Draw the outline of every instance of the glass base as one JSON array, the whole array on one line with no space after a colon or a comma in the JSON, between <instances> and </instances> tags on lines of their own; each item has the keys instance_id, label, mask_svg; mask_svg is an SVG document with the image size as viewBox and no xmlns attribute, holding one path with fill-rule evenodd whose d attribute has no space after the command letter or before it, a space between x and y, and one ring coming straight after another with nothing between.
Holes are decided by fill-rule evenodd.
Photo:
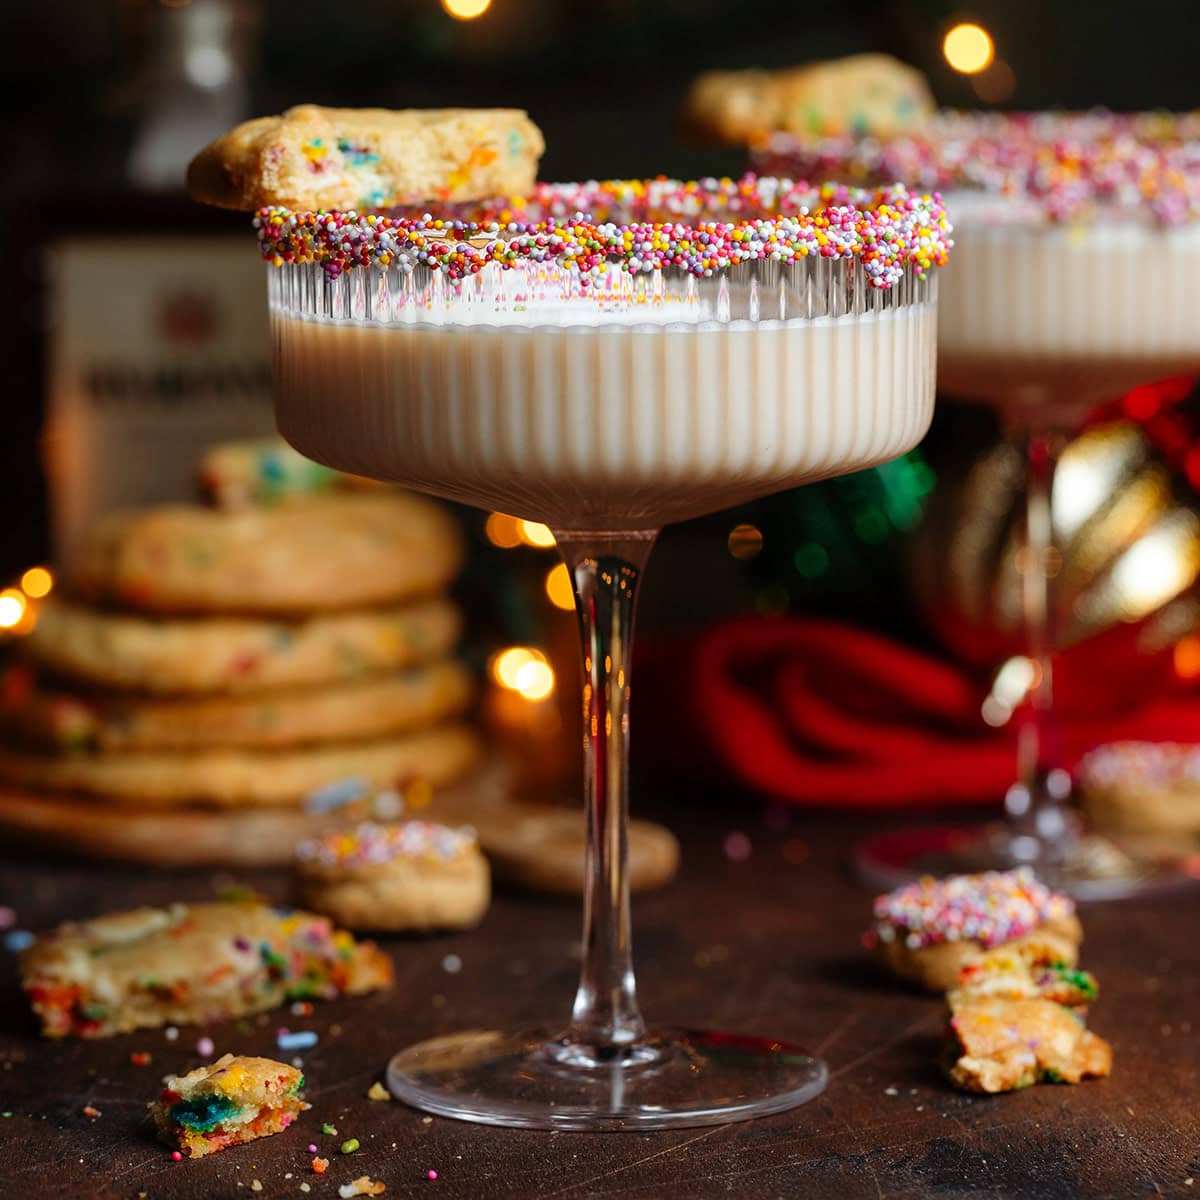
<instances>
[{"instance_id":1,"label":"glass base","mask_svg":"<svg viewBox=\"0 0 1200 1200\"><path fill-rule=\"evenodd\" d=\"M884 834L859 842L853 850L853 863L857 876L870 887L884 892L924 876L1009 869L1030 864L1045 882L1081 901L1125 899L1200 883L1200 863L1188 858L1142 857L1128 851L1116 842L1097 834L1081 834L1062 863L1055 863L1052 868L1040 866L1030 853L1029 838L1014 834L1002 823L984 826L962 827L932 826Z\"/></svg>"},{"instance_id":2,"label":"glass base","mask_svg":"<svg viewBox=\"0 0 1200 1200\"><path fill-rule=\"evenodd\" d=\"M826 1087L827 1067L796 1047L770 1039L682 1029L653 1030L638 1041L617 1049L582 1046L543 1028L514 1030L469 1030L429 1040L397 1053L388 1064L387 1084L395 1097L419 1109L445 1117L499 1126L582 1131L651 1130L737 1122L784 1111L810 1101Z\"/></svg>"}]
</instances>

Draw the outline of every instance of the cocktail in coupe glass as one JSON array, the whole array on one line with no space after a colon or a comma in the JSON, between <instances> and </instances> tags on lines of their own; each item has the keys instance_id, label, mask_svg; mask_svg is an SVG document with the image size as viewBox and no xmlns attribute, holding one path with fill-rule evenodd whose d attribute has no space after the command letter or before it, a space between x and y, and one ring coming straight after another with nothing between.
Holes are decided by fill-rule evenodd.
<instances>
[{"instance_id":1,"label":"cocktail in coupe glass","mask_svg":"<svg viewBox=\"0 0 1200 1200\"><path fill-rule=\"evenodd\" d=\"M515 219L484 212L458 223L261 212L258 223L265 258L283 265L269 271L278 425L299 451L330 466L549 524L573 579L581 637L588 849L581 978L569 1019L540 1029L474 1029L411 1046L392 1058L387 1078L394 1095L430 1112L484 1123L558 1129L648 1129L735 1121L794 1107L821 1092L824 1065L785 1043L760 1037L647 1027L638 1008L632 962L626 846L631 644L637 584L660 526L891 458L919 441L931 416L934 388L937 265L945 259L946 225L940 205L896 190L862 195L751 180L542 186Z\"/></svg>"},{"instance_id":2,"label":"cocktail in coupe glass","mask_svg":"<svg viewBox=\"0 0 1200 1200\"><path fill-rule=\"evenodd\" d=\"M1182 879L1167 865L1093 868L1071 800L1071 776L1064 768L1054 720L1051 657L1054 646L1051 562L1057 552L1051 495L1057 458L1063 443L1101 404L1142 383L1200 368L1200 120L1161 114L1094 114L945 113L922 134L881 141L842 139L811 143L775 138L755 156L762 169L808 171L838 168L852 178L887 177L942 191L955 220L955 253L940 281L938 383L946 398L983 402L995 407L1009 436L1021 445L1027 466L1024 541L1020 565L1024 632L1033 681L1018 739L1017 779L1005 795L1006 822L981 835L946 829L944 838L884 838L860 847L857 865L870 882L887 887L927 871L1034 864L1060 886L1085 899L1127 895Z\"/></svg>"}]
</instances>

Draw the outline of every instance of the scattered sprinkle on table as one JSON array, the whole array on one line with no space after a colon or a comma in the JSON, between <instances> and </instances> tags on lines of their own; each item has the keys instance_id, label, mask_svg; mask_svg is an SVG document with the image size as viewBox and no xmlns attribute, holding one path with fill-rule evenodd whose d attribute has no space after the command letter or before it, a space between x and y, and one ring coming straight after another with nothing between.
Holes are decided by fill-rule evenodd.
<instances>
[{"instance_id":1,"label":"scattered sprinkle on table","mask_svg":"<svg viewBox=\"0 0 1200 1200\"><path fill-rule=\"evenodd\" d=\"M149 1051L142 1050L140 1051L135 1051L130 1054L130 1062L136 1066L144 1066L149 1065L152 1061L152 1056Z\"/></svg>"},{"instance_id":2,"label":"scattered sprinkle on table","mask_svg":"<svg viewBox=\"0 0 1200 1200\"><path fill-rule=\"evenodd\" d=\"M9 929L16 923L16 915L15 910L8 906L0 906L0 929Z\"/></svg>"},{"instance_id":3,"label":"scattered sprinkle on table","mask_svg":"<svg viewBox=\"0 0 1200 1200\"><path fill-rule=\"evenodd\" d=\"M14 929L5 935L4 943L6 948L11 952L18 953L26 949L34 943L35 936L31 931L20 929Z\"/></svg>"},{"instance_id":4,"label":"scattered sprinkle on table","mask_svg":"<svg viewBox=\"0 0 1200 1200\"><path fill-rule=\"evenodd\" d=\"M203 1057L211 1057L215 1049L215 1045L213 1041L210 1037L205 1036L198 1039L195 1047L196 1053Z\"/></svg>"},{"instance_id":5,"label":"scattered sprinkle on table","mask_svg":"<svg viewBox=\"0 0 1200 1200\"><path fill-rule=\"evenodd\" d=\"M386 1088L380 1082L376 1081L371 1086L367 1094L368 1098L374 1101L386 1101L391 1099L391 1095Z\"/></svg>"},{"instance_id":6,"label":"scattered sprinkle on table","mask_svg":"<svg viewBox=\"0 0 1200 1200\"><path fill-rule=\"evenodd\" d=\"M360 1149L360 1143L359 1139L352 1137L343 1141L340 1147L340 1152L344 1155L350 1154Z\"/></svg>"},{"instance_id":7,"label":"scattered sprinkle on table","mask_svg":"<svg viewBox=\"0 0 1200 1200\"><path fill-rule=\"evenodd\" d=\"M179 1150L171 1151L171 1158L174 1162L178 1162L182 1161L182 1154Z\"/></svg>"},{"instance_id":8,"label":"scattered sprinkle on table","mask_svg":"<svg viewBox=\"0 0 1200 1200\"><path fill-rule=\"evenodd\" d=\"M101 1117L101 1111L90 1104L83 1106L82 1114L87 1117L94 1119ZM5 1113L4 1116L10 1116L12 1113Z\"/></svg>"},{"instance_id":9,"label":"scattered sprinkle on table","mask_svg":"<svg viewBox=\"0 0 1200 1200\"><path fill-rule=\"evenodd\" d=\"M293 1050L311 1048L319 1042L319 1035L314 1031L306 1030L291 1032L281 1028L277 1036L277 1047L282 1050Z\"/></svg>"},{"instance_id":10,"label":"scattered sprinkle on table","mask_svg":"<svg viewBox=\"0 0 1200 1200\"><path fill-rule=\"evenodd\" d=\"M336 1127L328 1123L323 1123L321 1130L322 1134L329 1135L337 1135L338 1131Z\"/></svg>"},{"instance_id":11,"label":"scattered sprinkle on table","mask_svg":"<svg viewBox=\"0 0 1200 1200\"><path fill-rule=\"evenodd\" d=\"M327 1171L329 1164L329 1160L321 1157L313 1157L311 1164L313 1172L319 1175L323 1175Z\"/></svg>"},{"instance_id":12,"label":"scattered sprinkle on table","mask_svg":"<svg viewBox=\"0 0 1200 1200\"><path fill-rule=\"evenodd\" d=\"M463 967L462 959L456 954L448 954L442 960L441 966L446 973L455 974L459 973Z\"/></svg>"},{"instance_id":13,"label":"scattered sprinkle on table","mask_svg":"<svg viewBox=\"0 0 1200 1200\"><path fill-rule=\"evenodd\" d=\"M179 1029L174 1026L169 1026L164 1030L164 1035L167 1041L172 1042L176 1041L179 1036Z\"/></svg>"},{"instance_id":14,"label":"scattered sprinkle on table","mask_svg":"<svg viewBox=\"0 0 1200 1200\"><path fill-rule=\"evenodd\" d=\"M431 1169L426 1172L426 1178L432 1181L437 1180L438 1174L436 1170Z\"/></svg>"}]
</instances>

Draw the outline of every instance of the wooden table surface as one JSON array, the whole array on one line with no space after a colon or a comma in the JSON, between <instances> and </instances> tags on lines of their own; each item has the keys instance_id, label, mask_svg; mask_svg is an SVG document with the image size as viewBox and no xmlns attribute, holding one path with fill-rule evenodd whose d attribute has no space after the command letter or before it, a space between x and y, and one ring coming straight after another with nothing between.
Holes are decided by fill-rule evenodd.
<instances>
[{"instance_id":1,"label":"wooden table surface","mask_svg":"<svg viewBox=\"0 0 1200 1200\"><path fill-rule=\"evenodd\" d=\"M246 1023L182 1029L175 1043L158 1031L93 1042L40 1041L17 987L12 954L4 954L0 988L0 1197L80 1197L167 1200L299 1196L302 1181L320 1198L364 1173L387 1184L386 1195L437 1200L633 1198L705 1198L1014 1197L1045 1199L1200 1194L1200 892L1087 908L1085 964L1099 975L1103 990L1091 1024L1116 1045L1112 1079L1073 1087L1042 1086L994 1099L958 1094L943 1083L936 1066L943 1010L937 1000L889 986L858 947L870 897L844 876L846 848L865 823L794 817L787 831L770 830L727 797L722 809L675 809L685 848L684 871L674 884L634 905L642 1006L653 1017L773 1035L805 1044L829 1061L828 1090L811 1104L775 1118L698 1130L643 1134L554 1134L475 1127L366 1098L393 1049L462 1026L532 1020L567 1011L574 984L579 916L573 904L514 894L499 896L481 929L469 934L387 942L397 965L397 987L389 993L318 1005L307 1019L281 1011ZM312 1109L286 1134L198 1161L175 1163L149 1133L143 1107L158 1091L160 1075L197 1066L196 1040L208 1034L220 1052L276 1055L276 1028L317 1030L321 1041L302 1055ZM0 863L0 902L15 908L22 929L136 904L212 896L214 874L170 875L12 855ZM754 850L746 861L730 861L721 850L726 834L748 832ZM279 900L287 895L284 876L249 873L239 877ZM332 1162L323 1178L310 1171L310 1141ZM336 1145L357 1137L363 1149L343 1158ZM131 1053L145 1050L154 1060L147 1067L131 1064ZM324 1121L338 1127L337 1137L319 1134Z\"/></svg>"}]
</instances>

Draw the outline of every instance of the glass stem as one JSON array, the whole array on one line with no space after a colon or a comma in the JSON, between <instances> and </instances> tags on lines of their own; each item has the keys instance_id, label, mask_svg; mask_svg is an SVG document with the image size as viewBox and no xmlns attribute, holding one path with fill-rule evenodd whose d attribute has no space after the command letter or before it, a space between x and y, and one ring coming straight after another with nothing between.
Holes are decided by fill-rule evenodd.
<instances>
[{"instance_id":1,"label":"glass stem","mask_svg":"<svg viewBox=\"0 0 1200 1200\"><path fill-rule=\"evenodd\" d=\"M1030 417L1020 429L1026 464L1026 496L1023 546L1020 567L1025 645L1034 673L1019 734L1017 782L1004 797L1015 857L1051 869L1062 863L1074 831L1067 804L1070 798L1070 775L1062 766L1062 740L1054 705L1053 658L1055 639L1053 580L1062 564L1054 528L1052 500L1055 472L1063 439L1060 433Z\"/></svg>"},{"instance_id":2,"label":"glass stem","mask_svg":"<svg viewBox=\"0 0 1200 1200\"><path fill-rule=\"evenodd\" d=\"M646 1030L638 1007L632 958L629 886L627 862L629 709L632 644L638 583L658 531L614 534L555 531L558 546L572 578L582 644L584 781L587 835L582 968L568 1036L572 1042L601 1050L625 1046L641 1038Z\"/></svg>"}]
</instances>

